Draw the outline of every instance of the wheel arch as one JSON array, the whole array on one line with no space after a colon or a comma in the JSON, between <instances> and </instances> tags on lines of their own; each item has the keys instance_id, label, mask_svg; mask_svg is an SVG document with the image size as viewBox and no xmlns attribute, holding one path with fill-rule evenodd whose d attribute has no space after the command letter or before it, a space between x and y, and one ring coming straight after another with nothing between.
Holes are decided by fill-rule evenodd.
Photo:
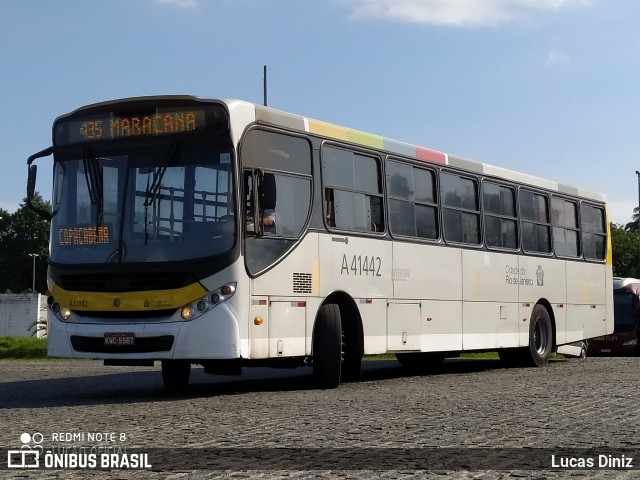
<instances>
[{"instance_id":1,"label":"wheel arch","mask_svg":"<svg viewBox=\"0 0 640 480\"><path fill-rule=\"evenodd\" d=\"M343 332L344 332L345 356L351 356L362 357L364 353L364 334L362 318L360 312L354 299L347 293L343 291L334 291L325 298L321 305L329 303L338 305L340 313ZM316 314L313 331L315 335L315 323L318 319Z\"/></svg>"},{"instance_id":2,"label":"wheel arch","mask_svg":"<svg viewBox=\"0 0 640 480\"><path fill-rule=\"evenodd\" d=\"M558 334L554 310L550 302L545 298L540 298L536 304L536 305L540 305L544 307L548 313L551 321L553 334L552 345L552 351L556 351L557 347L557 338Z\"/></svg>"}]
</instances>

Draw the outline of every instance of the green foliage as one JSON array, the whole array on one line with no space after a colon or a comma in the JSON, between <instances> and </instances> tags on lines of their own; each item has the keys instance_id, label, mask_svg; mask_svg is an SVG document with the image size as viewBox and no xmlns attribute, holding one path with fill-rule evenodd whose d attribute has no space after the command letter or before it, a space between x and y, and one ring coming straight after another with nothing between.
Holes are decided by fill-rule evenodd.
<instances>
[{"instance_id":1,"label":"green foliage","mask_svg":"<svg viewBox=\"0 0 640 480\"><path fill-rule=\"evenodd\" d=\"M26 337L0 337L0 359L16 359L20 358L24 359L45 358L47 357L47 340L45 339L30 338Z\"/></svg>"},{"instance_id":2,"label":"green foliage","mask_svg":"<svg viewBox=\"0 0 640 480\"><path fill-rule=\"evenodd\" d=\"M36 254L35 262L36 272L36 291L43 293L46 289L46 271L47 265L50 223L42 219L28 208L25 198L19 208L12 214L0 208L0 263L0 292L10 292L15 293L30 292L32 288L34 258L29 254ZM33 199L33 204L50 211L51 207L50 203L43 200L40 194L36 193Z\"/></svg>"},{"instance_id":3,"label":"green foliage","mask_svg":"<svg viewBox=\"0 0 640 480\"><path fill-rule=\"evenodd\" d=\"M627 223L624 227L625 230L630 231L638 232L638 221L640 214L640 209L639 207L635 207L633 211L632 218L632 222Z\"/></svg>"},{"instance_id":4,"label":"green foliage","mask_svg":"<svg viewBox=\"0 0 640 480\"><path fill-rule=\"evenodd\" d=\"M640 237L637 230L632 231L615 224L611 224L611 235L613 255L613 272L614 276L640 278Z\"/></svg>"}]
</instances>

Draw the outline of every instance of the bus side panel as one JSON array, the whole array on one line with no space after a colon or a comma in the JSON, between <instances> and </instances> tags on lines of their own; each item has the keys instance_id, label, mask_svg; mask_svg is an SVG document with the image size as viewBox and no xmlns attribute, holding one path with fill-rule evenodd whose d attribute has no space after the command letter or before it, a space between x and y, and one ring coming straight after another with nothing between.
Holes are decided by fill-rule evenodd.
<instances>
[{"instance_id":1,"label":"bus side panel","mask_svg":"<svg viewBox=\"0 0 640 480\"><path fill-rule=\"evenodd\" d=\"M356 302L363 323L364 339L364 354L382 354L387 352L387 323L386 319L387 303L387 299L358 299Z\"/></svg>"},{"instance_id":2,"label":"bus side panel","mask_svg":"<svg viewBox=\"0 0 640 480\"><path fill-rule=\"evenodd\" d=\"M249 321L249 358L254 359L259 359L268 358L269 354L269 333L270 329L269 308L268 304L269 298L265 296L261 297L255 296L251 296L251 311Z\"/></svg>"},{"instance_id":3,"label":"bus side panel","mask_svg":"<svg viewBox=\"0 0 640 480\"><path fill-rule=\"evenodd\" d=\"M556 345L561 345L568 342L566 339L567 312L567 308L566 304L553 304L553 314L555 319L556 329L556 337L555 339ZM527 313L521 318L528 318L531 313Z\"/></svg>"},{"instance_id":4,"label":"bus side panel","mask_svg":"<svg viewBox=\"0 0 640 480\"><path fill-rule=\"evenodd\" d=\"M605 267L605 275L607 287L606 292L606 319L607 317L606 326L606 335L612 334L615 326L614 321L614 314L613 291L613 278L612 265L608 263Z\"/></svg>"},{"instance_id":5,"label":"bus side panel","mask_svg":"<svg viewBox=\"0 0 640 480\"><path fill-rule=\"evenodd\" d=\"M446 301L430 300L421 302L422 318L422 328L421 351L427 352L434 351L457 351L462 350L463 346L462 341L462 301Z\"/></svg>"},{"instance_id":6,"label":"bus side panel","mask_svg":"<svg viewBox=\"0 0 640 480\"><path fill-rule=\"evenodd\" d=\"M529 320L534 307L540 300L544 299L550 303L552 310L551 314L556 319L556 342L564 337L566 330L564 321L567 301L566 293L567 289L566 261L550 258L527 256L520 256L520 269L518 273L519 289L519 326L520 346L529 346Z\"/></svg>"},{"instance_id":7,"label":"bus side panel","mask_svg":"<svg viewBox=\"0 0 640 480\"><path fill-rule=\"evenodd\" d=\"M294 298L285 299L281 298L272 298L270 301L269 312L269 357L272 358L278 357L305 356L306 315L306 302L302 301L298 301Z\"/></svg>"},{"instance_id":8,"label":"bus side panel","mask_svg":"<svg viewBox=\"0 0 640 480\"><path fill-rule=\"evenodd\" d=\"M567 262L567 342L575 341L607 334L607 310L606 301L607 295L606 266L601 264L578 262Z\"/></svg>"},{"instance_id":9,"label":"bus side panel","mask_svg":"<svg viewBox=\"0 0 640 480\"><path fill-rule=\"evenodd\" d=\"M463 348L466 350L518 346L518 310L517 306L520 275L519 256L484 251L462 250L463 318Z\"/></svg>"},{"instance_id":10,"label":"bus side panel","mask_svg":"<svg viewBox=\"0 0 640 480\"><path fill-rule=\"evenodd\" d=\"M318 305L314 298L318 293L319 278L318 247L318 234L310 233L281 261L270 270L251 280L252 288L251 314L249 320L250 350L250 358L271 358L293 356L303 356L310 353L313 324ZM254 321L258 316L262 323Z\"/></svg>"},{"instance_id":11,"label":"bus side panel","mask_svg":"<svg viewBox=\"0 0 640 480\"><path fill-rule=\"evenodd\" d=\"M415 301L411 302L407 301L392 301L388 303L387 312L387 321L388 351L416 351L420 349L421 337L421 314L420 303Z\"/></svg>"},{"instance_id":12,"label":"bus side panel","mask_svg":"<svg viewBox=\"0 0 640 480\"><path fill-rule=\"evenodd\" d=\"M392 242L379 239L356 237L333 233L319 235L319 253L318 257L319 273L319 295L322 300L333 292L344 291L354 299L362 320L364 335L364 354L378 354L387 352L387 299L392 298L393 287L392 278Z\"/></svg>"},{"instance_id":13,"label":"bus side panel","mask_svg":"<svg viewBox=\"0 0 640 480\"><path fill-rule=\"evenodd\" d=\"M392 298L392 242L379 239L352 237L336 234L319 235L320 296L325 297L330 293L338 290L347 292L354 298Z\"/></svg>"},{"instance_id":14,"label":"bus side panel","mask_svg":"<svg viewBox=\"0 0 640 480\"><path fill-rule=\"evenodd\" d=\"M393 299L422 299L462 301L462 277L461 250L432 245L396 242L393 245Z\"/></svg>"},{"instance_id":15,"label":"bus side panel","mask_svg":"<svg viewBox=\"0 0 640 480\"><path fill-rule=\"evenodd\" d=\"M252 280L252 296L297 296L318 295L318 274L319 276L317 251L318 247L318 235L310 233L276 266ZM310 278L306 285L300 285L300 281L305 278Z\"/></svg>"},{"instance_id":16,"label":"bus side panel","mask_svg":"<svg viewBox=\"0 0 640 480\"><path fill-rule=\"evenodd\" d=\"M424 299L420 303L420 337L419 350L424 352L435 351L457 351L462 349L462 255L461 250L433 245L400 242L396 241L393 245L393 292L395 300Z\"/></svg>"}]
</instances>

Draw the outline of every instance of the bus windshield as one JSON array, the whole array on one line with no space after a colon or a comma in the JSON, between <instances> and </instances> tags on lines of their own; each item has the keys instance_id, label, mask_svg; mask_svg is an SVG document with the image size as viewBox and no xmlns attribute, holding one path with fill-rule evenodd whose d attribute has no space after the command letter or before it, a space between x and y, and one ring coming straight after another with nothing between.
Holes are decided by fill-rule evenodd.
<instances>
[{"instance_id":1,"label":"bus windshield","mask_svg":"<svg viewBox=\"0 0 640 480\"><path fill-rule=\"evenodd\" d=\"M72 149L70 154L58 155L55 162L51 254L50 258L53 263L82 264L158 262L186 260L222 254L230 250L235 242L235 215L232 161L233 153L231 149L183 139L141 144L129 143L127 148L107 145Z\"/></svg>"}]
</instances>

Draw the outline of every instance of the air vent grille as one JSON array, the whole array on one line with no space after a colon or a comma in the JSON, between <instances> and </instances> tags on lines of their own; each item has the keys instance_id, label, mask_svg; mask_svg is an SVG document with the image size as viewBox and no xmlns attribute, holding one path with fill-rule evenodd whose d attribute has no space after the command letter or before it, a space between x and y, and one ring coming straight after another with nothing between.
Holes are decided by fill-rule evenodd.
<instances>
[{"instance_id":1,"label":"air vent grille","mask_svg":"<svg viewBox=\"0 0 640 480\"><path fill-rule=\"evenodd\" d=\"M293 293L301 293L308 294L312 293L312 275L307 273L293 273Z\"/></svg>"}]
</instances>

